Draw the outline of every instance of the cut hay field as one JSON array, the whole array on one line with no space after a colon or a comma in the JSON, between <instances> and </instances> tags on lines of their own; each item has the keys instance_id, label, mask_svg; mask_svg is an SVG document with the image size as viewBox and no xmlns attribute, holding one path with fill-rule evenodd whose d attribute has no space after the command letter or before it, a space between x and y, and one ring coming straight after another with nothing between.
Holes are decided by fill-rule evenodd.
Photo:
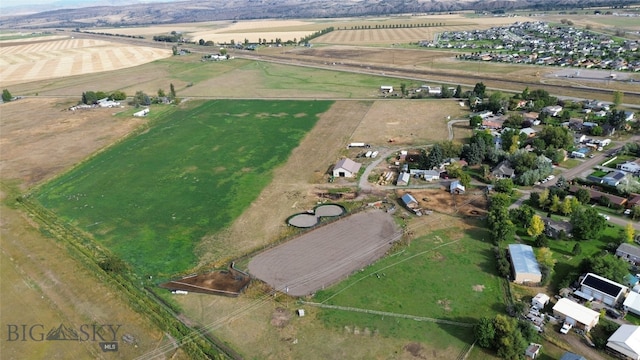
<instances>
[{"instance_id":1,"label":"cut hay field","mask_svg":"<svg viewBox=\"0 0 640 360\"><path fill-rule=\"evenodd\" d=\"M256 198L264 186L270 183L273 169L283 163L305 135L315 124L318 114L325 112L332 103L327 101L219 101L194 102L189 106L168 113L153 122L148 130L116 145L40 188L35 196L42 204L56 212L62 219L93 235L100 242L134 267L138 274L152 274L161 277L187 271L197 264L196 246L206 234L217 232L230 225ZM229 248L227 253L238 253L239 249Z\"/></svg>"},{"instance_id":2,"label":"cut hay field","mask_svg":"<svg viewBox=\"0 0 640 360\"><path fill-rule=\"evenodd\" d=\"M54 39L50 41L12 42L3 43L0 49L0 85L5 86L39 80L110 71L134 66L171 56L170 50L128 45L100 40L82 39L72 39Z\"/></svg>"}]
</instances>

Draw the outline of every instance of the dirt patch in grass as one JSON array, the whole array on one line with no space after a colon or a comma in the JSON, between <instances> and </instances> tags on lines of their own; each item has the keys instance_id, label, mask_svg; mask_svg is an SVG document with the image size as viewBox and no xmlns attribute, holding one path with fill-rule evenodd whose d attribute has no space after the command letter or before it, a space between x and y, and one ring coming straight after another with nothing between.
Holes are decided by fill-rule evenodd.
<instances>
[{"instance_id":1,"label":"dirt patch in grass","mask_svg":"<svg viewBox=\"0 0 640 360\"><path fill-rule=\"evenodd\" d=\"M472 287L473 291L480 292L484 291L485 285L475 285Z\"/></svg>"},{"instance_id":2,"label":"dirt patch in grass","mask_svg":"<svg viewBox=\"0 0 640 360\"><path fill-rule=\"evenodd\" d=\"M411 193L418 202L421 209L452 215L468 217L480 217L486 215L487 201L485 195L480 191L469 191L464 194L460 194L452 195L443 188L441 189L415 189L399 192L398 196L400 197L406 193Z\"/></svg>"}]
</instances>

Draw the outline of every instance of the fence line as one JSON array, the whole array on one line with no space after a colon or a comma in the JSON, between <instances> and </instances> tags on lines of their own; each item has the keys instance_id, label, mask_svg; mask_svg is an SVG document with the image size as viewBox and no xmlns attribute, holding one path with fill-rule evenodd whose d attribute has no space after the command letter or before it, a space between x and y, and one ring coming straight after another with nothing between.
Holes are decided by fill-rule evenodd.
<instances>
[{"instance_id":1,"label":"fence line","mask_svg":"<svg viewBox=\"0 0 640 360\"><path fill-rule=\"evenodd\" d=\"M401 318L411 319L417 321L423 321L446 324L451 325L463 327L473 327L475 324L466 323L446 320L412 315L387 312L374 310L350 307L333 305L311 302L301 301L302 304L323 308L338 310L357 312L377 315Z\"/></svg>"}]
</instances>

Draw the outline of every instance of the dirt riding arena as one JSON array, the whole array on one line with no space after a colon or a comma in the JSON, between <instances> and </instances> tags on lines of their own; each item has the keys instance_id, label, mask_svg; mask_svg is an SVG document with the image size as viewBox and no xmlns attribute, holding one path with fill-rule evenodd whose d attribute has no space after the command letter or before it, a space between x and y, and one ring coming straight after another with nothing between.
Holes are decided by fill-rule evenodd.
<instances>
[{"instance_id":1,"label":"dirt riding arena","mask_svg":"<svg viewBox=\"0 0 640 360\"><path fill-rule=\"evenodd\" d=\"M383 211L374 210L355 214L309 232L293 240L259 254L250 261L248 267L251 274L267 283L275 289L293 296L304 296L335 283L380 258L402 234L396 226L391 216Z\"/></svg>"},{"instance_id":2,"label":"dirt riding arena","mask_svg":"<svg viewBox=\"0 0 640 360\"><path fill-rule=\"evenodd\" d=\"M115 70L139 65L171 56L171 50L120 44L100 40L82 39L62 39L55 38L50 41L43 41L42 37L38 41L15 43L17 42L3 42L0 48L0 78L3 86L13 84L46 79Z\"/></svg>"},{"instance_id":3,"label":"dirt riding arena","mask_svg":"<svg viewBox=\"0 0 640 360\"><path fill-rule=\"evenodd\" d=\"M432 211L445 214L469 217L479 217L487 215L487 200L482 190L472 190L462 194L451 195L449 191L443 189L414 189L407 191L403 191L398 194L398 198L406 193L410 193L419 203L419 208L425 211Z\"/></svg>"}]
</instances>

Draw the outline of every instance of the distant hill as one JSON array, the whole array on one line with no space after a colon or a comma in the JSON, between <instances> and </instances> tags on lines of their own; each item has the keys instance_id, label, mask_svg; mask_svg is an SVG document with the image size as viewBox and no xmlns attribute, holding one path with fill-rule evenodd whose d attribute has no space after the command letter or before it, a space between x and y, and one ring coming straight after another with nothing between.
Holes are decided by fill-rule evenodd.
<instances>
[{"instance_id":1,"label":"distant hill","mask_svg":"<svg viewBox=\"0 0 640 360\"><path fill-rule=\"evenodd\" d=\"M532 11L577 9L596 6L613 9L640 3L640 0L429 0L370 0L364 1L352 0L217 0L160 2L146 3L122 4L122 0L103 1L100 6L68 8L28 14L9 16L5 10L0 18L0 28L88 27L89 26L125 26L193 22L220 20L240 20L274 18L321 18L401 14L425 14L454 12L468 10L497 12L528 8ZM70 2L60 2L60 6L69 7Z\"/></svg>"}]
</instances>

